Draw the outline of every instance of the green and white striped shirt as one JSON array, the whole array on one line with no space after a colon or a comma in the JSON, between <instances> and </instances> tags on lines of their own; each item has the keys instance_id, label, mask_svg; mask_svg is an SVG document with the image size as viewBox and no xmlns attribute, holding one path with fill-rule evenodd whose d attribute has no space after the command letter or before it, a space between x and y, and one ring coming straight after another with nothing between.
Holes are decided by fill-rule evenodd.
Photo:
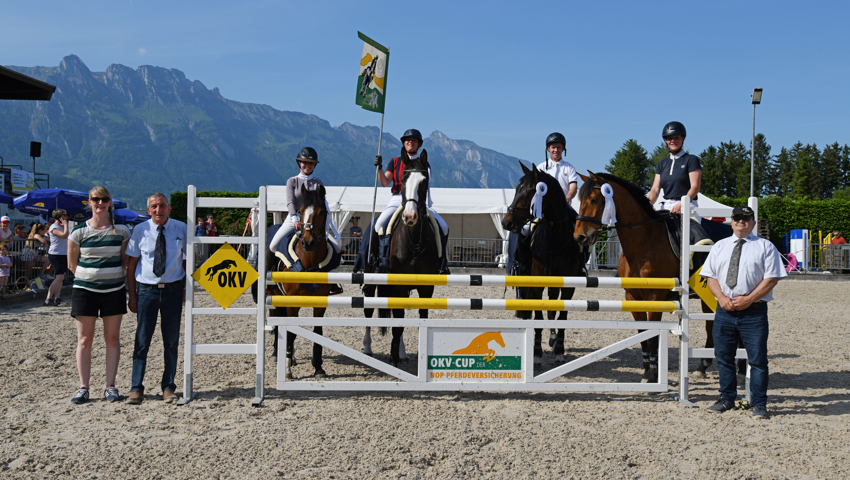
<instances>
[{"instance_id":1,"label":"green and white striped shirt","mask_svg":"<svg viewBox=\"0 0 850 480\"><path fill-rule=\"evenodd\" d=\"M123 225L115 225L115 233L111 227L101 230L93 229L86 221L74 228L68 240L80 246L80 256L75 274L74 287L102 293L117 291L125 286L125 273L122 265L121 250L122 245L130 239L130 233L127 227Z\"/></svg>"}]
</instances>

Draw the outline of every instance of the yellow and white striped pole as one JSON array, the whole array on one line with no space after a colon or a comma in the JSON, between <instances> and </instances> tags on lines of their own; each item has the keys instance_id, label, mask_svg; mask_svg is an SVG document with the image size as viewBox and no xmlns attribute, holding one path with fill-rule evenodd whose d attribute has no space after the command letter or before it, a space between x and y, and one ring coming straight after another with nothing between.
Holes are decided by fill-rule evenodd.
<instances>
[{"instance_id":1,"label":"yellow and white striped pole","mask_svg":"<svg viewBox=\"0 0 850 480\"><path fill-rule=\"evenodd\" d=\"M295 273L289 272L269 272L266 283L316 283L320 284L335 283L345 284L404 285L488 286L511 287L614 288L680 290L681 286L679 279L675 278L603 277L570 277L524 276L472 275L447 275L383 274L304 272Z\"/></svg>"},{"instance_id":2,"label":"yellow and white striped pole","mask_svg":"<svg viewBox=\"0 0 850 480\"><path fill-rule=\"evenodd\" d=\"M366 297L284 296L277 295L268 297L267 308L279 307L318 308L378 308L401 309L485 310L588 311L623 312L677 312L681 307L678 301L633 301L575 300L563 301L559 300L507 299L460 299L440 298Z\"/></svg>"}]
</instances>

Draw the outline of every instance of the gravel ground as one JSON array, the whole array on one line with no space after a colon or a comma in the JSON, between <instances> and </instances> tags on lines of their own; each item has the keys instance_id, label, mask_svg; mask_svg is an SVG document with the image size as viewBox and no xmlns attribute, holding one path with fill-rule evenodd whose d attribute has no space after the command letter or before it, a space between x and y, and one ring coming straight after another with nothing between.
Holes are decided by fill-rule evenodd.
<instances>
[{"instance_id":1,"label":"gravel ground","mask_svg":"<svg viewBox=\"0 0 850 480\"><path fill-rule=\"evenodd\" d=\"M780 281L771 309L769 421L755 421L747 410L715 414L705 410L717 399L717 367L713 367L705 380L691 379L691 398L700 408L687 409L666 394L546 393L284 393L276 390L275 365L271 359L266 370L267 398L260 409L249 406L254 394L255 358L241 355L195 356L195 400L184 406L162 403L157 384L163 365L158 331L149 357L146 401L138 406L103 401L104 349L101 338L95 341L92 375L93 401L77 407L69 402L77 384L75 358L76 332L68 307L19 306L0 312L0 361L2 365L0 476L18 478L140 477L145 478L364 478L542 478L850 478L850 358L846 344L850 331L847 303L850 282ZM580 369L566 379L579 382L636 382L640 376L640 352L637 346ZM254 343L256 321L246 316L196 317L195 343ZM567 331L568 361L633 334L629 331ZM326 349L324 366L331 380L389 380L385 375ZM129 394L135 314L127 314L122 327L122 354L117 385L124 395ZM502 288L437 288L435 296L458 298L503 298ZM327 335L359 351L363 328L326 328ZM512 312L431 311L432 318L512 318ZM309 343L298 340L296 379L311 378ZM622 299L621 291L578 289L575 299ZM630 320L630 314L573 312L569 319ZM377 358L387 360L390 338L372 334ZM670 393L677 391L677 348L670 348ZM416 331L406 331L408 353L416 355ZM693 344L702 344L704 333L698 324L692 327ZM196 294L198 306L213 305L205 293ZM182 386L182 344L178 369L178 394ZM348 316L351 312L330 308L327 316ZM250 306L250 297L244 296L233 306ZM556 366L547 347L546 367ZM402 368L415 374L414 360ZM271 354L271 338L267 335L266 352Z\"/></svg>"}]
</instances>

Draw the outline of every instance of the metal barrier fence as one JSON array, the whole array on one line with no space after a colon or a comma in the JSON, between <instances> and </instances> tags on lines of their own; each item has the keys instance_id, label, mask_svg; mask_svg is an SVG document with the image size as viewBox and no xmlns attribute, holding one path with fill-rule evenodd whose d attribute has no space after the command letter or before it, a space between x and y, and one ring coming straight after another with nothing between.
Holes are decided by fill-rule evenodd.
<instances>
[{"instance_id":1,"label":"metal barrier fence","mask_svg":"<svg viewBox=\"0 0 850 480\"><path fill-rule=\"evenodd\" d=\"M10 274L7 284L6 292L11 293L31 288L30 282L38 277L42 277L42 285L48 285L53 280L52 276L46 275L45 271L50 264L46 256L46 246L42 253L37 249L26 248L32 246L34 241L14 237L6 242L12 264L10 270Z\"/></svg>"},{"instance_id":2,"label":"metal barrier fence","mask_svg":"<svg viewBox=\"0 0 850 480\"><path fill-rule=\"evenodd\" d=\"M609 269L617 269L622 250L619 240L598 241L594 246L594 254L595 264L591 264L590 269L596 269L602 268Z\"/></svg>"},{"instance_id":3,"label":"metal barrier fence","mask_svg":"<svg viewBox=\"0 0 850 480\"><path fill-rule=\"evenodd\" d=\"M837 270L850 270L850 245L845 244L841 245L821 244L811 243L809 250L809 263L810 269Z\"/></svg>"}]
</instances>

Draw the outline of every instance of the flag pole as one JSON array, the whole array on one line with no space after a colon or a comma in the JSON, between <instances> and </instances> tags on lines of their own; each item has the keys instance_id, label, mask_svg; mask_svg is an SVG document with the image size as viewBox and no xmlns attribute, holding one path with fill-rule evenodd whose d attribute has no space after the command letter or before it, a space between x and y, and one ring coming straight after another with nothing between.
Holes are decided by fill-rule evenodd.
<instances>
[{"instance_id":1,"label":"flag pole","mask_svg":"<svg viewBox=\"0 0 850 480\"><path fill-rule=\"evenodd\" d=\"M369 232L369 241L367 247L367 255L364 261L364 270L371 257L371 242L372 237L375 233L373 223L375 215L378 183L378 177L381 173L381 166L376 165L375 185L373 193L373 205L370 220L366 227L373 230ZM384 118L384 114L382 111L381 119L381 123L379 136L378 155L381 156L382 138Z\"/></svg>"}]
</instances>

